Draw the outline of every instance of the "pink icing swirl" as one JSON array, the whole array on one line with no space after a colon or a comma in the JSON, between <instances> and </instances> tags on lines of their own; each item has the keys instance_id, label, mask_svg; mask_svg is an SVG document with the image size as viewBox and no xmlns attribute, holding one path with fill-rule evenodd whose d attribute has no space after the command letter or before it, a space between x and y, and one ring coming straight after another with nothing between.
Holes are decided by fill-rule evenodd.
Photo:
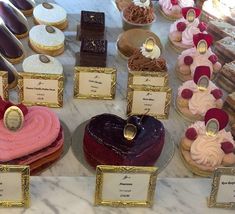
<instances>
[{"instance_id":1,"label":"pink icing swirl","mask_svg":"<svg viewBox=\"0 0 235 214\"><path fill-rule=\"evenodd\" d=\"M178 3L181 8L185 7L189 7L192 6L190 7L194 6L194 0L178 0Z\"/></svg>"},{"instance_id":2,"label":"pink icing swirl","mask_svg":"<svg viewBox=\"0 0 235 214\"><path fill-rule=\"evenodd\" d=\"M171 0L159 0L159 6L160 4L162 8L166 10L171 10L173 6L171 2Z\"/></svg>"},{"instance_id":3,"label":"pink icing swirl","mask_svg":"<svg viewBox=\"0 0 235 214\"><path fill-rule=\"evenodd\" d=\"M194 19L196 20L192 23L188 24L186 28L182 33L182 44L193 46L194 46L193 39L193 35L200 33L200 31L198 27L197 27L199 23L199 20L198 19Z\"/></svg>"},{"instance_id":4,"label":"pink icing swirl","mask_svg":"<svg viewBox=\"0 0 235 214\"><path fill-rule=\"evenodd\" d=\"M29 112L25 117L23 128L16 132L12 132L5 128L3 121L0 121L0 152L1 150L0 161L2 162L6 162L35 152L48 146L55 141L59 133L60 129L60 123L58 118L54 112L49 109L45 107L32 107L28 108Z\"/></svg>"}]
</instances>

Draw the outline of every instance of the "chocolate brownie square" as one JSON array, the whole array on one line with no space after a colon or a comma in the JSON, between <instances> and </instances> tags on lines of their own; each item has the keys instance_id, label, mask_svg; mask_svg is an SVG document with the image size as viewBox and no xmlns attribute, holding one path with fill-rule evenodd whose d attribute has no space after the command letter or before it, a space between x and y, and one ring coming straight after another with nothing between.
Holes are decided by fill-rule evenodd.
<instances>
[{"instance_id":1,"label":"chocolate brownie square","mask_svg":"<svg viewBox=\"0 0 235 214\"><path fill-rule=\"evenodd\" d=\"M105 14L102 12L85 11L81 11L81 15L80 34L80 39L85 38L100 39L104 39L105 23Z\"/></svg>"},{"instance_id":2,"label":"chocolate brownie square","mask_svg":"<svg viewBox=\"0 0 235 214\"><path fill-rule=\"evenodd\" d=\"M82 39L81 43L80 54L80 60L79 64L80 66L93 67L106 67L107 48L107 40L103 40L87 39Z\"/></svg>"}]
</instances>

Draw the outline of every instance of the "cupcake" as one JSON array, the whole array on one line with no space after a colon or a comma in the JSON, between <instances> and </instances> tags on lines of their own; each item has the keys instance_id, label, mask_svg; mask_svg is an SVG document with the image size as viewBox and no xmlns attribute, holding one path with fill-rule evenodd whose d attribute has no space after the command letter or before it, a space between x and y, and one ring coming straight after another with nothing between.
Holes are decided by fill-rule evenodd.
<instances>
[{"instance_id":1,"label":"cupcake","mask_svg":"<svg viewBox=\"0 0 235 214\"><path fill-rule=\"evenodd\" d=\"M211 108L222 108L223 103L222 99L223 93L214 83L210 81L210 68L206 66L198 66L195 70L194 76L193 80L185 81L178 89L178 94L176 100L176 107L179 113L188 119L192 121L197 120L203 120L205 113Z\"/></svg>"},{"instance_id":2,"label":"cupcake","mask_svg":"<svg viewBox=\"0 0 235 214\"><path fill-rule=\"evenodd\" d=\"M183 81L191 80L195 71L196 67L201 65L208 66L210 69L212 78L214 74L219 72L221 69L221 65L218 61L218 60L217 56L213 53L210 47L211 46L213 41L212 37L208 34L207 34L200 33L193 36L194 47L186 50L182 52L180 56L178 58L176 67L175 71L176 71L178 77Z\"/></svg>"},{"instance_id":3,"label":"cupcake","mask_svg":"<svg viewBox=\"0 0 235 214\"><path fill-rule=\"evenodd\" d=\"M181 18L182 17L181 8L186 7L193 7L194 5L194 1L192 0L185 0L187 1L181 0L159 0L159 2L160 10L165 17L170 20L176 20Z\"/></svg>"},{"instance_id":4,"label":"cupcake","mask_svg":"<svg viewBox=\"0 0 235 214\"><path fill-rule=\"evenodd\" d=\"M129 70L134 71L154 71L156 72L167 71L167 68L165 59L161 57L161 51L159 47L156 44L155 40L152 38L148 38L141 48L136 50L132 56L128 59L128 66Z\"/></svg>"},{"instance_id":5,"label":"cupcake","mask_svg":"<svg viewBox=\"0 0 235 214\"><path fill-rule=\"evenodd\" d=\"M63 32L55 27L46 25L36 25L30 30L29 35L29 44L30 46L35 52L48 55L55 56L62 54L64 51L64 45L65 37Z\"/></svg>"},{"instance_id":6,"label":"cupcake","mask_svg":"<svg viewBox=\"0 0 235 214\"><path fill-rule=\"evenodd\" d=\"M122 15L123 25L123 29L126 30L134 28L139 28L150 29L150 28L156 17L155 18L154 10L153 6L150 0L133 0L133 2L127 7L123 10Z\"/></svg>"},{"instance_id":7,"label":"cupcake","mask_svg":"<svg viewBox=\"0 0 235 214\"><path fill-rule=\"evenodd\" d=\"M31 16L33 13L33 11L35 4L34 0L8 0L17 8L26 16Z\"/></svg>"},{"instance_id":8,"label":"cupcake","mask_svg":"<svg viewBox=\"0 0 235 214\"><path fill-rule=\"evenodd\" d=\"M228 122L228 116L222 109L212 108L206 112L205 116L204 121L198 121L193 124L186 130L185 135L181 140L180 145L180 149L183 160L186 166L195 174L206 177L212 175L214 171L217 167L222 167L231 166L235 164L235 143L232 136L231 132L226 131L225 128Z\"/></svg>"},{"instance_id":9,"label":"cupcake","mask_svg":"<svg viewBox=\"0 0 235 214\"><path fill-rule=\"evenodd\" d=\"M192 7L184 7L186 8L182 8L182 12L183 18L180 19L176 21L171 25L170 29L169 38L170 44L176 51L180 52L187 49L191 48L194 46L193 41L193 35L197 34L206 30L206 27L204 23L200 23L199 18L198 18L201 12L200 9Z\"/></svg>"}]
</instances>

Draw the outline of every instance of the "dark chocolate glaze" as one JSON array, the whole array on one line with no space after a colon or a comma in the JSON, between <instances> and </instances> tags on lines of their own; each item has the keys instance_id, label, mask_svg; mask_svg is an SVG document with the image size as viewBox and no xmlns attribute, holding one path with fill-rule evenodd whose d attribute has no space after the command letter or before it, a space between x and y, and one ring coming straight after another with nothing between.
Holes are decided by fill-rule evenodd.
<instances>
[{"instance_id":1,"label":"dark chocolate glaze","mask_svg":"<svg viewBox=\"0 0 235 214\"><path fill-rule=\"evenodd\" d=\"M87 126L86 129L91 135L97 139L97 143L103 144L110 148L118 153L123 154L130 156L135 156L139 154L152 145L157 143L161 143L162 136L165 136L165 130L163 124L158 120L151 116L144 116L140 123L140 116L133 116L129 117L128 122L133 124L137 126L138 131L133 141L129 141L124 138L123 131L125 126L127 122L121 118L115 115L109 114L103 114L93 117L90 122Z\"/></svg>"},{"instance_id":2,"label":"dark chocolate glaze","mask_svg":"<svg viewBox=\"0 0 235 214\"><path fill-rule=\"evenodd\" d=\"M18 58L22 56L23 55L23 51L16 41L17 39L14 35L10 34L10 33L6 28L4 25L0 25L0 52L4 57L9 58Z\"/></svg>"},{"instance_id":3,"label":"dark chocolate glaze","mask_svg":"<svg viewBox=\"0 0 235 214\"><path fill-rule=\"evenodd\" d=\"M7 63L6 65L6 63L2 56L0 54L0 71L7 71L8 73L8 84L10 84L15 80L15 76L12 70L9 66Z\"/></svg>"},{"instance_id":4,"label":"dark chocolate glaze","mask_svg":"<svg viewBox=\"0 0 235 214\"><path fill-rule=\"evenodd\" d=\"M95 30L104 31L105 25L105 14L102 12L85 11L81 11L81 28L84 29L89 29L95 31Z\"/></svg>"},{"instance_id":5,"label":"dark chocolate glaze","mask_svg":"<svg viewBox=\"0 0 235 214\"><path fill-rule=\"evenodd\" d=\"M21 10L29 10L33 9L33 6L29 1L25 0L10 0L11 3L17 8Z\"/></svg>"},{"instance_id":6,"label":"dark chocolate glaze","mask_svg":"<svg viewBox=\"0 0 235 214\"><path fill-rule=\"evenodd\" d=\"M21 21L20 16L24 16L22 14L18 12L12 7L7 3L0 1L0 16L3 20L5 24L8 28L13 34L20 35L26 33L28 30L26 25Z\"/></svg>"},{"instance_id":7,"label":"dark chocolate glaze","mask_svg":"<svg viewBox=\"0 0 235 214\"><path fill-rule=\"evenodd\" d=\"M82 39L81 43L81 47L80 52L99 54L106 55L107 53L107 40L100 40L86 39Z\"/></svg>"}]
</instances>

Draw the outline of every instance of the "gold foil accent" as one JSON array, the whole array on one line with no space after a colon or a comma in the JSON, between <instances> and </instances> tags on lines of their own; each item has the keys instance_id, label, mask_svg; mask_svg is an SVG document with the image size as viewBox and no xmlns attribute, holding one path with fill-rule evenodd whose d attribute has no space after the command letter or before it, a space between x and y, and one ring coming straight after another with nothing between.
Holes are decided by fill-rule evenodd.
<instances>
[{"instance_id":1,"label":"gold foil accent","mask_svg":"<svg viewBox=\"0 0 235 214\"><path fill-rule=\"evenodd\" d=\"M197 84L198 88L200 91L204 91L208 88L209 84L209 80L210 81L207 76L204 75L200 77Z\"/></svg>"},{"instance_id":2,"label":"gold foil accent","mask_svg":"<svg viewBox=\"0 0 235 214\"><path fill-rule=\"evenodd\" d=\"M23 125L24 120L24 116L21 110L21 109L16 106L12 106L8 108L4 114L4 119L3 119L5 127L9 130L12 131L16 131L20 129Z\"/></svg>"},{"instance_id":3,"label":"gold foil accent","mask_svg":"<svg viewBox=\"0 0 235 214\"><path fill-rule=\"evenodd\" d=\"M206 53L208 48L207 43L205 40L200 40L197 46L197 51L201 54L205 54Z\"/></svg>"},{"instance_id":4,"label":"gold foil accent","mask_svg":"<svg viewBox=\"0 0 235 214\"><path fill-rule=\"evenodd\" d=\"M54 6L49 3L45 2L41 4L43 5L42 6L47 9L52 9L53 7Z\"/></svg>"},{"instance_id":5,"label":"gold foil accent","mask_svg":"<svg viewBox=\"0 0 235 214\"><path fill-rule=\"evenodd\" d=\"M0 71L0 75L2 78L2 87L3 93L2 95L4 96L1 98L7 101L9 97L8 82L8 72L4 71Z\"/></svg>"},{"instance_id":6,"label":"gold foil accent","mask_svg":"<svg viewBox=\"0 0 235 214\"><path fill-rule=\"evenodd\" d=\"M148 52L152 52L155 44L156 44L155 39L152 37L148 37L150 38L146 39L144 46L146 51Z\"/></svg>"},{"instance_id":7,"label":"gold foil accent","mask_svg":"<svg viewBox=\"0 0 235 214\"><path fill-rule=\"evenodd\" d=\"M206 135L208 136L212 136L212 137L216 136L219 131L219 122L215 119L211 119L207 122L206 127Z\"/></svg>"},{"instance_id":8,"label":"gold foil accent","mask_svg":"<svg viewBox=\"0 0 235 214\"><path fill-rule=\"evenodd\" d=\"M40 54L39 56L39 60L44 63L49 63L50 61L50 60L46 55Z\"/></svg>"},{"instance_id":9,"label":"gold foil accent","mask_svg":"<svg viewBox=\"0 0 235 214\"><path fill-rule=\"evenodd\" d=\"M188 11L186 15L186 19L190 22L193 22L195 20L196 16L195 11L192 9L188 10Z\"/></svg>"}]
</instances>

